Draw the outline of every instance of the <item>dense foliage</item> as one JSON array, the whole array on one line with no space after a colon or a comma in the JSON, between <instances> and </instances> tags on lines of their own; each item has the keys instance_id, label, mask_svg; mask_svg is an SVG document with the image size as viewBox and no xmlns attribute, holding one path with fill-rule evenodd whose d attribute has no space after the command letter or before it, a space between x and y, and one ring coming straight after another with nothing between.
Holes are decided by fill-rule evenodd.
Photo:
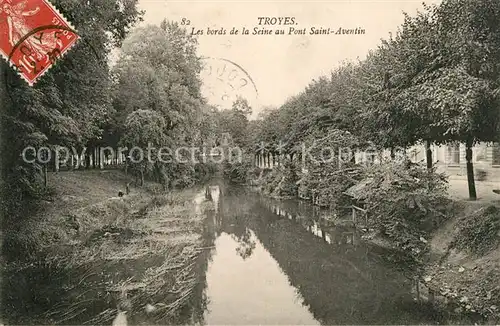
<instances>
[{"instance_id":1,"label":"dense foliage","mask_svg":"<svg viewBox=\"0 0 500 326\"><path fill-rule=\"evenodd\" d=\"M214 114L201 96L199 74L201 70L201 62L196 53L197 40L177 24L165 21L159 26L149 26L135 30L124 42L118 62L113 70L117 83L114 98L115 115L113 120L114 132L119 135L120 145L126 145L130 148L136 146L145 149L150 145L157 150L150 159L134 163L139 160L132 160L132 171L140 174L143 184L145 175L161 182L167 187L184 187L192 185L201 174L208 172L209 168L202 167L201 156L203 147L212 148L207 140L215 138ZM163 147L168 149L166 156L159 157L158 150ZM182 147L186 149L176 155L176 150Z\"/></svg>"},{"instance_id":2,"label":"dense foliage","mask_svg":"<svg viewBox=\"0 0 500 326\"><path fill-rule=\"evenodd\" d=\"M264 194L269 195L276 198L291 198L297 196L299 176L294 166L290 160L284 160L283 164L279 166L274 169L269 173L260 181L262 185Z\"/></svg>"},{"instance_id":3,"label":"dense foliage","mask_svg":"<svg viewBox=\"0 0 500 326\"><path fill-rule=\"evenodd\" d=\"M345 193L350 187L370 178L374 180L359 199L365 202L370 211L373 225L403 249L410 249L417 257L423 252L428 226L441 218L444 190L441 176L434 173L429 152L426 169L397 161L367 166L355 153L371 150L389 150L393 159L398 148L403 150L415 144L443 144L458 142L465 144L470 198L476 198L472 160L472 146L478 142L500 141L500 2L492 0L444 0L440 5L426 6L414 17L407 15L397 33L385 40L362 61L341 63L330 75L315 79L299 94L290 98L278 108L266 108L255 122L249 119L253 109L244 98L237 98L230 110L216 111L201 95L199 74L203 66L197 53L197 40L178 24L164 21L159 25L130 29L141 19L136 0L106 0L84 1L57 0L54 4L75 26L84 40L73 49L32 88L26 85L6 63L1 63L0 104L2 108L2 192L4 213L14 219L29 200L39 198L47 191L45 175L47 164L27 164L20 155L24 148L46 146L55 153L57 145L71 147L79 151L87 147L86 167L90 167L91 150L103 146L170 148L164 163L154 150L150 159L139 160L137 151L127 159L126 169L144 183L145 177L161 182L165 188L189 186L215 172L216 166L203 161L214 147L219 147L224 158L224 175L233 182L241 183L258 178L266 193L279 197L302 196L321 206L333 208L348 207L353 201ZM273 172L259 173L254 164L263 159L274 163ZM181 156L188 161L180 164L171 154L178 148L191 148L194 153L184 151ZM112 68L109 63L109 54L120 46L119 58Z\"/></svg>"},{"instance_id":4,"label":"dense foliage","mask_svg":"<svg viewBox=\"0 0 500 326\"><path fill-rule=\"evenodd\" d=\"M59 0L52 3L75 25L82 40L52 67L33 88L29 86L4 62L0 63L0 99L2 131L2 175L1 180L3 224L14 229L21 219L26 219L34 213L38 201L51 193L46 171L57 171L61 165L54 160L59 146L73 150L67 168L99 168L106 160L112 160L118 156L118 147L140 148L146 156L141 160L139 151L122 152L127 156L125 172L136 176L138 186L144 184L145 179L161 182L165 188L188 187L216 173L218 167L203 159L203 149L212 147L217 135L217 115L201 96L199 76L201 65L197 52L197 41L176 23L164 21L158 26L149 26L132 29L144 14L138 10L137 0L115 0L75 1ZM22 152L30 145L36 150L45 147L51 150L41 157L49 158L47 163L23 161ZM187 147L181 154L181 160L172 159L172 155L158 159L158 148L168 148L171 154L179 147ZM115 157L99 153L103 147L115 149ZM154 148L149 158L147 150L149 146ZM109 60L117 52L119 60Z\"/></svg>"},{"instance_id":5,"label":"dense foliage","mask_svg":"<svg viewBox=\"0 0 500 326\"><path fill-rule=\"evenodd\" d=\"M476 199L472 147L479 142L500 141L500 28L497 23L500 16L500 3L492 0L444 0L440 5L426 5L414 16L406 15L397 33L385 40L362 61L341 63L330 75L315 79L300 93L290 98L277 109L267 108L247 128L251 129L249 147L256 156L256 163L263 166L263 173L247 173L253 177L252 183L262 185L264 192L277 197L299 196L323 207L342 208L359 201L364 202L369 211L371 225L417 261L421 261L426 252L429 232L446 218L447 204L444 177L435 173L431 150L426 151L427 165L423 167L409 164L406 150L414 145L462 143L466 148L467 174L470 199ZM372 179L361 197L354 200L345 194L349 188ZM374 152L372 156L357 155L366 151ZM376 159L380 164L370 164ZM326 151L329 159L324 159Z\"/></svg>"},{"instance_id":6,"label":"dense foliage","mask_svg":"<svg viewBox=\"0 0 500 326\"><path fill-rule=\"evenodd\" d=\"M37 148L44 146L54 150L56 145L74 147L80 150L84 147L100 142L107 124L113 112L111 91L112 87L107 57L112 48L120 45L131 27L141 19L142 13L137 10L137 0L100 0L85 2L60 0L52 2L75 26L83 40L78 44L33 87L28 86L4 61L0 63L0 71L2 75L0 105L2 109L2 193L5 215L9 216L24 206L25 201L42 196L45 190L41 164L28 164L22 160L21 153L28 145Z\"/></svg>"},{"instance_id":7,"label":"dense foliage","mask_svg":"<svg viewBox=\"0 0 500 326\"><path fill-rule=\"evenodd\" d=\"M363 149L369 143L379 149L393 150L423 143L427 145L460 142L467 146L467 167L470 198L476 198L472 160L472 146L478 142L500 141L499 77L500 67L500 30L495 22L500 15L500 6L496 1L446 0L439 5L426 6L415 16L405 15L405 19L397 34L386 39L362 61L343 63L328 76L313 80L303 92L291 98L278 109L266 113L253 129L256 149L263 141L267 150L274 155L281 148L287 156L299 152L302 144L323 138L329 130L347 131L360 140L352 146L351 150ZM316 178L315 191L323 191L324 173L323 168ZM427 167L432 170L432 153L427 153Z\"/></svg>"},{"instance_id":8,"label":"dense foliage","mask_svg":"<svg viewBox=\"0 0 500 326\"><path fill-rule=\"evenodd\" d=\"M475 255L482 256L497 248L500 244L500 211L498 207L494 206L488 206L488 207L481 209L470 216L466 216L459 225L458 233L450 247L470 252Z\"/></svg>"},{"instance_id":9,"label":"dense foliage","mask_svg":"<svg viewBox=\"0 0 500 326\"><path fill-rule=\"evenodd\" d=\"M369 225L379 231L382 236L386 237L400 249L406 252L418 262L422 262L422 258L427 253L429 236L430 232L448 218L449 207L450 201L447 196L447 182L445 176L437 173L429 173L425 167L408 162L398 163L389 163L381 165L376 164L364 170L364 187L359 190L355 199L363 203L368 212L368 221Z\"/></svg>"}]
</instances>

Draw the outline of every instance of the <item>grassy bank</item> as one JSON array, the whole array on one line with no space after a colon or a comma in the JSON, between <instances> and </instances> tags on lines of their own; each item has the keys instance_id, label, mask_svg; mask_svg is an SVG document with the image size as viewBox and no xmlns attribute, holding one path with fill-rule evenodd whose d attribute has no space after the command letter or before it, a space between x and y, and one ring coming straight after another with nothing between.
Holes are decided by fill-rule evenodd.
<instances>
[{"instance_id":1,"label":"grassy bank","mask_svg":"<svg viewBox=\"0 0 500 326\"><path fill-rule=\"evenodd\" d=\"M206 202L198 189L183 190L168 194L161 194L155 184L148 184L143 188L132 188L131 193L120 198L117 191L124 191L128 178L117 171L90 171L86 172L67 172L50 175L50 183L55 191L49 200L45 201L34 216L24 219L13 226L5 243L11 252L17 252L18 257L10 257L4 271L3 293L4 317L9 323L102 324L111 322L118 312L118 307L128 310L127 316L131 322L165 323L184 322L196 285L196 270L201 252L204 211L212 208L212 202Z\"/></svg>"},{"instance_id":2,"label":"grassy bank","mask_svg":"<svg viewBox=\"0 0 500 326\"><path fill-rule=\"evenodd\" d=\"M500 322L500 201L478 202L461 201L456 203L460 208L460 213L452 218L434 232L430 243L432 259L426 267L426 273L423 278L425 285L434 293L434 300L437 304L452 306L457 312L478 313L485 317L490 322Z\"/></svg>"}]
</instances>

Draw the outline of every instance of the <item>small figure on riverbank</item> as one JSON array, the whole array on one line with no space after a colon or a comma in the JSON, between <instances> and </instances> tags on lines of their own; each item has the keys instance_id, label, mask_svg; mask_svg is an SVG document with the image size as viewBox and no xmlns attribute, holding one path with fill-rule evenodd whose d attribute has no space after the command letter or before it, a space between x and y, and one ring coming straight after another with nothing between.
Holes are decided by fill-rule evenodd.
<instances>
[{"instance_id":1,"label":"small figure on riverbank","mask_svg":"<svg viewBox=\"0 0 500 326\"><path fill-rule=\"evenodd\" d=\"M126 313L131 310L132 306L130 301L127 297L126 289L123 289L120 296L117 307L118 313L112 323L112 326L126 326L127 324L127 318Z\"/></svg>"},{"instance_id":2,"label":"small figure on riverbank","mask_svg":"<svg viewBox=\"0 0 500 326\"><path fill-rule=\"evenodd\" d=\"M148 303L145 307L146 314L147 312L148 314L153 312L157 309L156 308L155 306Z\"/></svg>"},{"instance_id":3,"label":"small figure on riverbank","mask_svg":"<svg viewBox=\"0 0 500 326\"><path fill-rule=\"evenodd\" d=\"M123 197L124 195L125 194L121 191L119 191L118 196L119 197Z\"/></svg>"},{"instance_id":4,"label":"small figure on riverbank","mask_svg":"<svg viewBox=\"0 0 500 326\"><path fill-rule=\"evenodd\" d=\"M126 311L119 311L118 314L113 321L112 326L126 326L127 324L127 322Z\"/></svg>"}]
</instances>

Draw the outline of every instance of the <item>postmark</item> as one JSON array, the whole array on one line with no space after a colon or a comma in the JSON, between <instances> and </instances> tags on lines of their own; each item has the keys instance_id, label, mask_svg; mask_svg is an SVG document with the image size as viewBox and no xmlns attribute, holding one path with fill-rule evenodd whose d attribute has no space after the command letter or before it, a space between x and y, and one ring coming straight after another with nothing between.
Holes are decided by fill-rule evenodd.
<instances>
[{"instance_id":1,"label":"postmark","mask_svg":"<svg viewBox=\"0 0 500 326\"><path fill-rule=\"evenodd\" d=\"M258 96L258 90L252 78L245 69L236 63L230 60L221 58L203 57L202 59L204 66L201 76L203 82L202 91L203 95L208 98L210 103L220 109L229 109L238 97L246 98L250 105L256 103Z\"/></svg>"},{"instance_id":2,"label":"postmark","mask_svg":"<svg viewBox=\"0 0 500 326\"><path fill-rule=\"evenodd\" d=\"M0 0L0 53L29 85L33 86L48 70L53 64L75 45L80 38L72 25L64 18L62 14L46 0Z\"/></svg>"}]
</instances>

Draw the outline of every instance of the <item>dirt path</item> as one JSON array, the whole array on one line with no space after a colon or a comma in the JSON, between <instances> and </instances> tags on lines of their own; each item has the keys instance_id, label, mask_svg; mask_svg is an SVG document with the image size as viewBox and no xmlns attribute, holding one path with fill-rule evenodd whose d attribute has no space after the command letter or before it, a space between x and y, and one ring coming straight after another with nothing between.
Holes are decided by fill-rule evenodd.
<instances>
[{"instance_id":1,"label":"dirt path","mask_svg":"<svg viewBox=\"0 0 500 326\"><path fill-rule=\"evenodd\" d=\"M500 195L493 192L494 189L500 189L500 182L490 181L476 181L476 189L478 198L478 202L484 203L491 202L496 202L500 203ZM468 200L469 197L468 192L468 184L466 179L451 178L450 176L449 183L449 194L452 199L459 200Z\"/></svg>"}]
</instances>

